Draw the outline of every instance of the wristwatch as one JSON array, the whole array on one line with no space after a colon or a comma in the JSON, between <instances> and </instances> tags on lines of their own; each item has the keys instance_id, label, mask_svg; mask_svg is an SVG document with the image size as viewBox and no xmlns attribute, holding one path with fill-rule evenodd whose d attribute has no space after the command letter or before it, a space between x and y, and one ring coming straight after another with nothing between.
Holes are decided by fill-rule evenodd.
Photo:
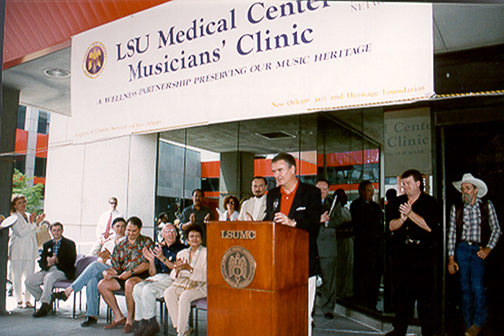
<instances>
[{"instance_id":1,"label":"wristwatch","mask_svg":"<svg viewBox=\"0 0 504 336\"><path fill-rule=\"evenodd\" d=\"M132 276L136 274L135 273L134 270L131 270L131 274Z\"/></svg>"}]
</instances>

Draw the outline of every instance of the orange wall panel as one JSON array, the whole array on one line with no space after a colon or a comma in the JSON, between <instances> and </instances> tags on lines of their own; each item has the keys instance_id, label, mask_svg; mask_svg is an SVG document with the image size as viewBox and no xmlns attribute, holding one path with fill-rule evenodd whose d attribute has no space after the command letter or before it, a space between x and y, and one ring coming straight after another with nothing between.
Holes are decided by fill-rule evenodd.
<instances>
[{"instance_id":1,"label":"orange wall panel","mask_svg":"<svg viewBox=\"0 0 504 336\"><path fill-rule=\"evenodd\" d=\"M37 135L36 152L36 157L43 158L47 158L48 140L48 135L38 133Z\"/></svg>"},{"instance_id":2,"label":"orange wall panel","mask_svg":"<svg viewBox=\"0 0 504 336\"><path fill-rule=\"evenodd\" d=\"M27 146L28 131L23 130L19 129L16 129L16 131L15 152L21 154L26 154Z\"/></svg>"},{"instance_id":3,"label":"orange wall panel","mask_svg":"<svg viewBox=\"0 0 504 336\"><path fill-rule=\"evenodd\" d=\"M254 162L254 175L256 176L271 177L273 176L271 168L271 159L255 159Z\"/></svg>"},{"instance_id":4,"label":"orange wall panel","mask_svg":"<svg viewBox=\"0 0 504 336\"><path fill-rule=\"evenodd\" d=\"M45 185L45 182L46 178L42 177L34 177L34 181L33 179L35 185L40 183L41 184Z\"/></svg>"},{"instance_id":5,"label":"orange wall panel","mask_svg":"<svg viewBox=\"0 0 504 336\"><path fill-rule=\"evenodd\" d=\"M211 161L207 162L202 162L201 165L201 177L204 178L219 178L220 176L220 161Z\"/></svg>"}]
</instances>

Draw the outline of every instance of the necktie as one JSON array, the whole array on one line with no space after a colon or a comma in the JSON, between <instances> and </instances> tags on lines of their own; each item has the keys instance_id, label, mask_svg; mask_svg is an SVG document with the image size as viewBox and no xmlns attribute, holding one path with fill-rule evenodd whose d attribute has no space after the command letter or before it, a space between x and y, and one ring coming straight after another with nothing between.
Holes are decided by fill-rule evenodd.
<instances>
[{"instance_id":1,"label":"necktie","mask_svg":"<svg viewBox=\"0 0 504 336\"><path fill-rule=\"evenodd\" d=\"M111 226L112 218L112 213L111 211L105 230L103 234L104 238L104 239L108 239L109 238L109 234Z\"/></svg>"}]
</instances>

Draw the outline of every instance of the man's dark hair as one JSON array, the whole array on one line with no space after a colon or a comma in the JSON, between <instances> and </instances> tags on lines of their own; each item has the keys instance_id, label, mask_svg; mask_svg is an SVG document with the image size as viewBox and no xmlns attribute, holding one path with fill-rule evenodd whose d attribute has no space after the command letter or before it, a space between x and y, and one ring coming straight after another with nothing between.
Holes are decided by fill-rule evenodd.
<instances>
[{"instance_id":1,"label":"man's dark hair","mask_svg":"<svg viewBox=\"0 0 504 336\"><path fill-rule=\"evenodd\" d=\"M344 189L341 188L337 189L334 193L335 197L336 195L337 201L338 202L341 204L342 198L343 196L347 197L346 192L345 193Z\"/></svg>"},{"instance_id":2,"label":"man's dark hair","mask_svg":"<svg viewBox=\"0 0 504 336\"><path fill-rule=\"evenodd\" d=\"M139 229L141 229L143 224L140 218L135 216L131 216L133 217L128 218L128 223L132 223L131 224L136 226Z\"/></svg>"},{"instance_id":3,"label":"man's dark hair","mask_svg":"<svg viewBox=\"0 0 504 336\"><path fill-rule=\"evenodd\" d=\"M372 185L372 184L369 180L366 180L362 181L359 185L359 193L363 193L365 190L367 186L368 185Z\"/></svg>"},{"instance_id":4,"label":"man's dark hair","mask_svg":"<svg viewBox=\"0 0 504 336\"><path fill-rule=\"evenodd\" d=\"M417 182L419 181L420 182L420 186L419 188L422 193L424 190L424 183L422 175L419 171L414 169L411 169L406 171L401 175L401 179L404 179L409 177L412 176L414 181Z\"/></svg>"},{"instance_id":5,"label":"man's dark hair","mask_svg":"<svg viewBox=\"0 0 504 336\"><path fill-rule=\"evenodd\" d=\"M251 179L251 183L256 179L262 179L264 182L266 187L268 184L267 179L265 177L261 176L255 176Z\"/></svg>"},{"instance_id":6,"label":"man's dark hair","mask_svg":"<svg viewBox=\"0 0 504 336\"><path fill-rule=\"evenodd\" d=\"M126 224L126 220L122 217L118 217L114 219L112 223L112 227L113 226L118 222L122 222Z\"/></svg>"},{"instance_id":7,"label":"man's dark hair","mask_svg":"<svg viewBox=\"0 0 504 336\"><path fill-rule=\"evenodd\" d=\"M63 224L60 222L55 222L51 224L51 229L56 226L59 226L63 231L64 227L63 229Z\"/></svg>"},{"instance_id":8,"label":"man's dark hair","mask_svg":"<svg viewBox=\"0 0 504 336\"><path fill-rule=\"evenodd\" d=\"M164 217L167 217L167 213L166 212L162 212L158 214L158 219L160 219Z\"/></svg>"},{"instance_id":9,"label":"man's dark hair","mask_svg":"<svg viewBox=\"0 0 504 336\"><path fill-rule=\"evenodd\" d=\"M388 201L395 199L397 197L397 193L396 189L395 189L392 188L387 190L385 195L386 195L387 202Z\"/></svg>"},{"instance_id":10,"label":"man's dark hair","mask_svg":"<svg viewBox=\"0 0 504 336\"><path fill-rule=\"evenodd\" d=\"M295 168L295 173L296 171L296 162L294 157L290 154L283 152L282 152L278 154L272 159L272 163L278 162L278 161L282 160L287 164L288 168L291 168L293 165Z\"/></svg>"},{"instance_id":11,"label":"man's dark hair","mask_svg":"<svg viewBox=\"0 0 504 336\"><path fill-rule=\"evenodd\" d=\"M195 189L192 191L191 196L194 196L195 192L199 192L197 191L201 192L202 196L204 196L204 193L202 189L198 188L196 189Z\"/></svg>"},{"instance_id":12,"label":"man's dark hair","mask_svg":"<svg viewBox=\"0 0 504 336\"><path fill-rule=\"evenodd\" d=\"M340 188L338 189L333 193L336 195L339 197L339 196L344 194L345 195L346 195L346 191L345 193L344 189Z\"/></svg>"},{"instance_id":13,"label":"man's dark hair","mask_svg":"<svg viewBox=\"0 0 504 336\"><path fill-rule=\"evenodd\" d=\"M113 196L114 197L110 197L109 200L109 202L112 200L116 202L116 205L118 203L118 199L117 198Z\"/></svg>"},{"instance_id":14,"label":"man's dark hair","mask_svg":"<svg viewBox=\"0 0 504 336\"><path fill-rule=\"evenodd\" d=\"M317 185L319 182L325 182L329 187L330 185L330 184L327 179L323 178L318 178L316 182Z\"/></svg>"}]
</instances>

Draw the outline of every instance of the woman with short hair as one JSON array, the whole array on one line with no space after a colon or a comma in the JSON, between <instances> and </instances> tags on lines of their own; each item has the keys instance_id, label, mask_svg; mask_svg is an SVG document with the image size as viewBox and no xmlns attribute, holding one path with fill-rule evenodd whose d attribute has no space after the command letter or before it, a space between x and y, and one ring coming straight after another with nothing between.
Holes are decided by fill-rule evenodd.
<instances>
[{"instance_id":1,"label":"woman with short hair","mask_svg":"<svg viewBox=\"0 0 504 336\"><path fill-rule=\"evenodd\" d=\"M181 251L177 255L177 260L174 268L171 273L171 277L174 281L172 285L164 291L164 297L172 323L177 331L177 336L186 336L192 334L192 329L188 327L188 320L190 312L191 302L195 300L207 297L207 251L206 247L202 246L203 238L203 229L197 225L193 224L187 227L185 231L188 243L190 247Z\"/></svg>"}]
</instances>

